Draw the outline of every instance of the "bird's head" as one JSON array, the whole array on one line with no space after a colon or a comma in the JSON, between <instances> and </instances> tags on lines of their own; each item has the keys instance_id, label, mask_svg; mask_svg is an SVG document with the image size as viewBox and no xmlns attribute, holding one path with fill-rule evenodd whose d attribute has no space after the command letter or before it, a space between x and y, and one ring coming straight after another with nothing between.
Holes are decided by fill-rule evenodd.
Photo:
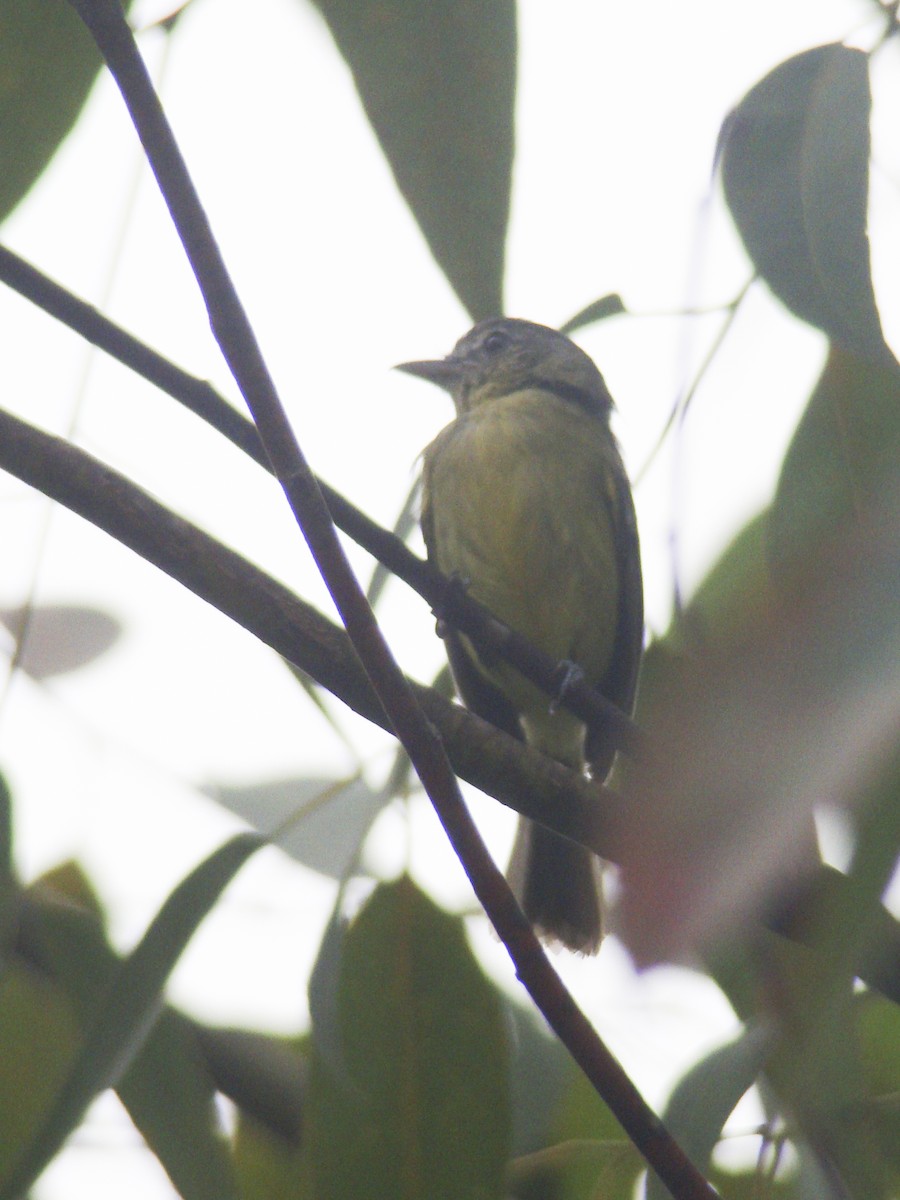
<instances>
[{"instance_id":1,"label":"bird's head","mask_svg":"<svg viewBox=\"0 0 900 1200\"><path fill-rule=\"evenodd\" d=\"M601 374L591 358L566 336L551 328L520 319L494 318L479 323L458 342L451 353L443 359L418 361L399 364L398 369L433 382L450 393L459 414L504 396L527 390L542 390L559 396L606 418L612 407L612 401Z\"/></svg>"}]
</instances>

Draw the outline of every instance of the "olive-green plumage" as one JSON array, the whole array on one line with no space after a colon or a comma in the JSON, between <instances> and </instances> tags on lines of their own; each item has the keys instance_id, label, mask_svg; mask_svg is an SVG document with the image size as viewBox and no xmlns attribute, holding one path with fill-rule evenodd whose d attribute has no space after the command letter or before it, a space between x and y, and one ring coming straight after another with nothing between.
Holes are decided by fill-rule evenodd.
<instances>
[{"instance_id":1,"label":"olive-green plumage","mask_svg":"<svg viewBox=\"0 0 900 1200\"><path fill-rule=\"evenodd\" d=\"M631 711L642 644L643 614L639 551L632 500L624 468L608 422L613 402L593 361L562 333L522 320L494 319L476 325L446 359L402 364L402 368L449 390L458 414L424 452L422 526L430 559L445 573L458 575L475 599L545 652L580 667L588 681L624 710ZM465 637L451 630L446 635L448 654L460 695L470 709L566 765L605 780L615 754L599 730L587 735L583 723L553 702L509 664L480 657ZM598 861L590 852L538 825L522 819L508 874L526 913L543 934L581 952L595 952L602 936Z\"/></svg>"}]
</instances>

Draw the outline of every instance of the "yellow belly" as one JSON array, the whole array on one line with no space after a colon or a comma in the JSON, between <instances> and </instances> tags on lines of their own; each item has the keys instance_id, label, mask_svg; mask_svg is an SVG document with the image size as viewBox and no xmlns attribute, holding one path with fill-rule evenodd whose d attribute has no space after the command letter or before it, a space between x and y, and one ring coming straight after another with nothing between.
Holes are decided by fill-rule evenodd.
<instances>
[{"instance_id":1,"label":"yellow belly","mask_svg":"<svg viewBox=\"0 0 900 1200\"><path fill-rule=\"evenodd\" d=\"M525 392L490 402L451 423L425 452L425 488L431 526L430 552L443 572L460 574L474 596L505 622L551 656L576 662L593 684L602 678L610 659L617 627L618 587L613 517L615 491L611 476L619 457L605 425L573 404L542 392ZM543 723L550 701L503 663L482 667L528 721ZM570 720L551 723L560 733Z\"/></svg>"}]
</instances>

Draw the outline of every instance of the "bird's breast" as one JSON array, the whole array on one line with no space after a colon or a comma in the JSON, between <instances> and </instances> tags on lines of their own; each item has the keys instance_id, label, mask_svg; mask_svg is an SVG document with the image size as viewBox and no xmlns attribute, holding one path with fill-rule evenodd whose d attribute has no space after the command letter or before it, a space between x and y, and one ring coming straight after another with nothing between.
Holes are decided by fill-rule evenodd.
<instances>
[{"instance_id":1,"label":"bird's breast","mask_svg":"<svg viewBox=\"0 0 900 1200\"><path fill-rule=\"evenodd\" d=\"M426 451L424 473L429 553L445 573L456 572L467 581L471 593L507 623L554 657L574 659L596 681L606 668L615 636L618 590L610 472L617 450L604 422L572 404L545 393L525 393L493 401L464 415L445 429Z\"/></svg>"}]
</instances>

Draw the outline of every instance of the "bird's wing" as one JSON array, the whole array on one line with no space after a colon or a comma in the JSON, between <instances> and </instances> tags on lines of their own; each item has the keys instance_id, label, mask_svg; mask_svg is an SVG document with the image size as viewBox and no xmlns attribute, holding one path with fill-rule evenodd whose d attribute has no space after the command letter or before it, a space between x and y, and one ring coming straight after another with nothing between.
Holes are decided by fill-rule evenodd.
<instances>
[{"instance_id":1,"label":"bird's wing","mask_svg":"<svg viewBox=\"0 0 900 1200\"><path fill-rule=\"evenodd\" d=\"M616 633L612 658L599 687L602 694L629 715L633 709L644 634L643 592L639 544L635 512L629 484L624 470L610 471L616 487L609 508L609 515L614 530L619 593ZM610 749L602 728L596 728L588 732L587 757L594 767L595 775L607 774L614 754Z\"/></svg>"}]
</instances>

